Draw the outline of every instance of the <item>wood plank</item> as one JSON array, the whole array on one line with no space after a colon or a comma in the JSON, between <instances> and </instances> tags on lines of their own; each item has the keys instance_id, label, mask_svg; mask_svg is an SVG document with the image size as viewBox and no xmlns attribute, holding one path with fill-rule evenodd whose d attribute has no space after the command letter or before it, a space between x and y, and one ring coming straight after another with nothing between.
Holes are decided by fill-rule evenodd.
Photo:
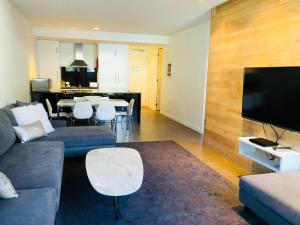
<instances>
[{"instance_id":1,"label":"wood plank","mask_svg":"<svg viewBox=\"0 0 300 225\"><path fill-rule=\"evenodd\" d=\"M231 0L214 9L212 13L212 19L208 75L206 107L206 122L204 140L205 145L210 149L214 149L243 167L248 168L249 172L260 168L255 164L253 164L239 155L238 150L238 142L237 138L240 136L263 136L262 124L241 118L243 82L243 75L244 67L271 66L300 66L300 34L299 30L300 24L300 0ZM286 144L300 150L300 134L296 132L287 132L282 139L282 144ZM268 132L269 136L275 138L272 132L268 127ZM278 128L279 132L283 130Z\"/></svg>"}]
</instances>

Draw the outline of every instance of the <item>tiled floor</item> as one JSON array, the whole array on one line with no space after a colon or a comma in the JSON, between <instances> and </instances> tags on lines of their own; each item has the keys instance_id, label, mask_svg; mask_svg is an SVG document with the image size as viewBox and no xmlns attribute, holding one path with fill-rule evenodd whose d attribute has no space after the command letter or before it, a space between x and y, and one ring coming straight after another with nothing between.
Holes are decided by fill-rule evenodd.
<instances>
[{"instance_id":1,"label":"tiled floor","mask_svg":"<svg viewBox=\"0 0 300 225\"><path fill-rule=\"evenodd\" d=\"M244 169L240 168L220 155L219 155L210 149L205 148L202 144L202 136L198 133L160 114L159 112L153 111L147 108L142 108L141 123L133 125L133 134L126 134L126 128L121 129L121 124L118 124L117 139L118 143L125 142L152 141L169 140L174 140L204 162L209 166L222 175L227 179L236 185L238 185L238 177L247 173ZM125 123L123 123L123 127L125 127Z\"/></svg>"}]
</instances>

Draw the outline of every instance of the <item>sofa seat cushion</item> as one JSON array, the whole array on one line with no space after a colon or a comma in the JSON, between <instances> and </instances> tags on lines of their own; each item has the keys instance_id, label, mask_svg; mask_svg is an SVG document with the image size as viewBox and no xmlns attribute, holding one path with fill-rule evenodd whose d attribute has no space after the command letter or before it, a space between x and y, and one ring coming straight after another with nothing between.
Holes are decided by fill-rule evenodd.
<instances>
[{"instance_id":1,"label":"sofa seat cushion","mask_svg":"<svg viewBox=\"0 0 300 225\"><path fill-rule=\"evenodd\" d=\"M16 189L51 188L55 188L59 197L60 191L63 167L64 153L64 144L61 142L29 142L31 143L20 144L16 144L0 158L0 170L8 176Z\"/></svg>"},{"instance_id":2,"label":"sofa seat cushion","mask_svg":"<svg viewBox=\"0 0 300 225\"><path fill-rule=\"evenodd\" d=\"M300 179L300 172L286 172L282 173L275 173L245 176L240 179L240 189L249 194L250 196L263 204L279 215L284 218L292 224L300 224L300 182L298 182Z\"/></svg>"},{"instance_id":3,"label":"sofa seat cushion","mask_svg":"<svg viewBox=\"0 0 300 225\"><path fill-rule=\"evenodd\" d=\"M55 210L56 204L55 200L56 198L56 193L55 189L51 188L39 188L41 189L36 189L18 190L19 197L14 199L0 199L0 224L3 225L53 225L55 220L56 208Z\"/></svg>"},{"instance_id":4,"label":"sofa seat cushion","mask_svg":"<svg viewBox=\"0 0 300 225\"><path fill-rule=\"evenodd\" d=\"M93 126L82 126L80 127L62 127L56 128L55 132L52 133L47 136L37 140L38 141L60 141L64 142L66 149L70 148L96 146L114 145L116 141L116 137L109 128L105 127Z\"/></svg>"}]
</instances>

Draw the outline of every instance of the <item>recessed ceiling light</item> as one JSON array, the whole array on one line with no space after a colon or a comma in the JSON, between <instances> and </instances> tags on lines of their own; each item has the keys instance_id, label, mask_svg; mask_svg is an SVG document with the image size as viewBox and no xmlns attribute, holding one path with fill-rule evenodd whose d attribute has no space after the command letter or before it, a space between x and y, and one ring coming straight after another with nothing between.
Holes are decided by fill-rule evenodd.
<instances>
[{"instance_id":1,"label":"recessed ceiling light","mask_svg":"<svg viewBox=\"0 0 300 225\"><path fill-rule=\"evenodd\" d=\"M94 27L93 29L97 31L99 30L99 27Z\"/></svg>"}]
</instances>

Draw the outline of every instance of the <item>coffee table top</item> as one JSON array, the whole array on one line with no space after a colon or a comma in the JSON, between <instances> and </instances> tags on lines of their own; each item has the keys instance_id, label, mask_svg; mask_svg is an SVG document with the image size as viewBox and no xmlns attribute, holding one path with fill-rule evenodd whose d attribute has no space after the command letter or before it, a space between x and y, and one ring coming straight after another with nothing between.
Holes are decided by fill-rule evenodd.
<instances>
[{"instance_id":1,"label":"coffee table top","mask_svg":"<svg viewBox=\"0 0 300 225\"><path fill-rule=\"evenodd\" d=\"M144 173L142 160L140 154L136 150L129 148L103 148L90 151L86 157L86 169L89 180L94 189L99 193L104 195L111 196L122 196L131 194L137 191L141 187L143 179L143 173Z\"/></svg>"}]
</instances>

